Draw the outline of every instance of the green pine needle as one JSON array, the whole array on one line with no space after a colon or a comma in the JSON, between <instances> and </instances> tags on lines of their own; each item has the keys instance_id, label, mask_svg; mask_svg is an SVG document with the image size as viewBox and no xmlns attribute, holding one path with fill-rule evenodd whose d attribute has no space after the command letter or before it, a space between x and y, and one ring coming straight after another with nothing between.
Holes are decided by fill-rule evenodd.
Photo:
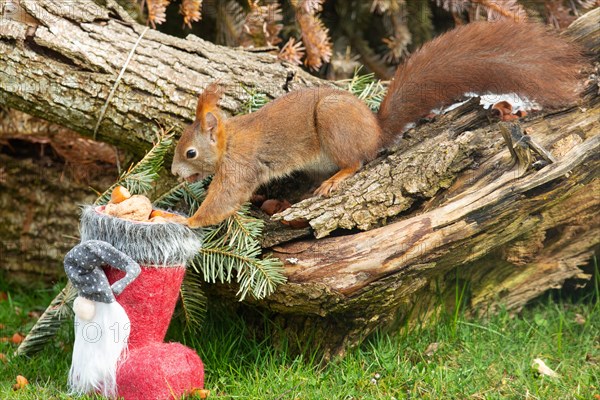
<instances>
[{"instance_id":1,"label":"green pine needle","mask_svg":"<svg viewBox=\"0 0 600 400\"><path fill-rule=\"evenodd\" d=\"M261 259L261 249L259 241L264 225L263 221L249 216L249 205L245 204L235 214L216 226L207 227L202 230L203 246L198 255L191 264L196 273L201 274L206 282L211 283L219 282L224 283L230 283L235 279L240 286L238 294L240 301L244 300L249 293L257 299L262 299L273 293L278 284L285 282L285 277L282 272L282 264L280 260L273 258ZM169 208L184 204L189 211L189 215L193 214L201 203L205 196L205 182L181 183L158 198L153 204L158 207Z\"/></svg>"},{"instance_id":2,"label":"green pine needle","mask_svg":"<svg viewBox=\"0 0 600 400\"><path fill-rule=\"evenodd\" d=\"M269 99L266 94L258 92L255 88L247 88L246 86L242 86L242 89L249 95L249 99L241 106L239 114L242 115L251 113L258 110L269 102Z\"/></svg>"},{"instance_id":3,"label":"green pine needle","mask_svg":"<svg viewBox=\"0 0 600 400\"><path fill-rule=\"evenodd\" d=\"M71 305L77 295L77 291L69 282L52 301L23 341L19 346L16 353L22 356L29 356L41 350L56 334L61 326L63 321L71 316L72 312Z\"/></svg>"},{"instance_id":4,"label":"green pine needle","mask_svg":"<svg viewBox=\"0 0 600 400\"><path fill-rule=\"evenodd\" d=\"M387 90L385 89L380 80L375 79L375 75L372 73L361 75L359 74L362 67L356 69L353 79L339 81L346 85L346 89L362 100L374 111L378 110Z\"/></svg>"},{"instance_id":5,"label":"green pine needle","mask_svg":"<svg viewBox=\"0 0 600 400\"><path fill-rule=\"evenodd\" d=\"M237 293L241 301L246 297L249 291L255 299L262 299L273 293L278 285L285 283L287 279L282 273L282 265L281 260L274 258L265 258L263 259L254 261L249 263L243 268L238 269L238 274L237 279L240 287Z\"/></svg>"},{"instance_id":6,"label":"green pine needle","mask_svg":"<svg viewBox=\"0 0 600 400\"><path fill-rule=\"evenodd\" d=\"M258 244L257 239L261 236L264 225L264 221L249 216L249 204L244 204L239 211L226 220L225 221L225 230L223 238L230 247L234 247L242 249L252 248Z\"/></svg>"},{"instance_id":7,"label":"green pine needle","mask_svg":"<svg viewBox=\"0 0 600 400\"><path fill-rule=\"evenodd\" d=\"M190 215L194 213L203 201L206 194L205 188L206 184L206 181L201 181L193 183L183 182L177 185L170 190L158 197L153 204L156 207L166 209L173 208L179 205L182 201L189 210Z\"/></svg>"},{"instance_id":8,"label":"green pine needle","mask_svg":"<svg viewBox=\"0 0 600 400\"><path fill-rule=\"evenodd\" d=\"M185 329L194 334L202 325L206 313L207 303L206 297L201 287L202 281L201 276L192 269L189 269L186 273L180 289L181 305L185 323Z\"/></svg>"},{"instance_id":9,"label":"green pine needle","mask_svg":"<svg viewBox=\"0 0 600 400\"><path fill-rule=\"evenodd\" d=\"M217 226L205 229L204 243L199 255L192 263L193 268L204 275L204 280L210 283L219 282L231 283L234 277L240 286L237 295L242 302L250 292L255 299L262 299L273 293L277 285L287 281L283 274L281 260L274 258L261 258L261 249L259 241L264 224L261 220L253 218L248 215L249 205L244 205L238 212Z\"/></svg>"}]
</instances>

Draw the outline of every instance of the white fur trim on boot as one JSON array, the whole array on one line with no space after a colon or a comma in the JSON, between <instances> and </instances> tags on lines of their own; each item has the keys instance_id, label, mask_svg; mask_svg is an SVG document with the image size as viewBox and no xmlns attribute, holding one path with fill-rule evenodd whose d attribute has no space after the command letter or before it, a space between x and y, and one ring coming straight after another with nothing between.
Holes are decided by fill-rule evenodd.
<instances>
[{"instance_id":1,"label":"white fur trim on boot","mask_svg":"<svg viewBox=\"0 0 600 400\"><path fill-rule=\"evenodd\" d=\"M202 245L201 234L182 224L176 223L145 223L131 221L111 216L102 212L103 207L83 206L82 211L80 229L82 243L88 240L99 240L110 244L115 248L130 257L139 264L147 266L180 266L184 265L197 254Z\"/></svg>"},{"instance_id":2,"label":"white fur trim on boot","mask_svg":"<svg viewBox=\"0 0 600 400\"><path fill-rule=\"evenodd\" d=\"M109 303L94 302L95 313L90 320L81 319L76 313L75 320L75 340L71 368L69 374L69 385L73 394L83 394L96 392L113 399L116 395L116 374L119 363L125 356L130 328L130 321L123 307L117 301Z\"/></svg>"}]
</instances>

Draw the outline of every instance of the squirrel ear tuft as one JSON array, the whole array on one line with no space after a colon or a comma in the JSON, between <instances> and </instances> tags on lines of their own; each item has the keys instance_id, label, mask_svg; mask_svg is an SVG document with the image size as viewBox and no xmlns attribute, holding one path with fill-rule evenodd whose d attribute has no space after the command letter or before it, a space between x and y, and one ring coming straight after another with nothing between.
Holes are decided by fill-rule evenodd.
<instances>
[{"instance_id":1,"label":"squirrel ear tuft","mask_svg":"<svg viewBox=\"0 0 600 400\"><path fill-rule=\"evenodd\" d=\"M207 87L199 96L196 111L196 120L202 120L204 115L209 112L217 108L218 108L217 104L221 97L223 93L222 89L218 82L214 82Z\"/></svg>"}]
</instances>

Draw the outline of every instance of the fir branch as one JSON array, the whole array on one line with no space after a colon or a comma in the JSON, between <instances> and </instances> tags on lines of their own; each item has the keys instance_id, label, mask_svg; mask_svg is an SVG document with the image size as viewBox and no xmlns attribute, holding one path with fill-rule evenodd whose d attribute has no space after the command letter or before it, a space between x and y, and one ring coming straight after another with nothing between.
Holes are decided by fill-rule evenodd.
<instances>
[{"instance_id":1,"label":"fir branch","mask_svg":"<svg viewBox=\"0 0 600 400\"><path fill-rule=\"evenodd\" d=\"M360 75L360 67L356 69L353 79L339 81L346 85L346 89L365 102L373 111L377 111L386 93L386 89L382 84L380 80L375 79L375 75L372 73Z\"/></svg>"},{"instance_id":2,"label":"fir branch","mask_svg":"<svg viewBox=\"0 0 600 400\"><path fill-rule=\"evenodd\" d=\"M389 26L391 29L391 36L381 39L386 45L388 49L384 56L384 60L392 65L398 63L401 58L408 54L408 47L412 42L412 36L407 25L407 7L400 7L399 1L394 1L388 11L383 17L384 26Z\"/></svg>"},{"instance_id":3,"label":"fir branch","mask_svg":"<svg viewBox=\"0 0 600 400\"><path fill-rule=\"evenodd\" d=\"M440 7L449 12L453 14L457 14L461 13L466 9L469 4L470 0L436 0L436 4Z\"/></svg>"},{"instance_id":4,"label":"fir branch","mask_svg":"<svg viewBox=\"0 0 600 400\"><path fill-rule=\"evenodd\" d=\"M241 115L251 113L259 109L265 105L269 102L269 100L266 94L259 92L253 88L252 89L242 85L242 89L250 96L248 100L242 104L239 114Z\"/></svg>"},{"instance_id":5,"label":"fir branch","mask_svg":"<svg viewBox=\"0 0 600 400\"><path fill-rule=\"evenodd\" d=\"M244 204L239 211L226 220L225 223L226 231L223 237L229 246L244 249L249 249L257 244L257 240L261 235L264 224L262 220L255 218L249 216L249 204Z\"/></svg>"},{"instance_id":6,"label":"fir branch","mask_svg":"<svg viewBox=\"0 0 600 400\"><path fill-rule=\"evenodd\" d=\"M283 274L281 260L274 258L261 258L261 248L258 239L262 233L264 221L248 216L248 205L245 205L234 215L215 227L207 228L204 233L204 243L199 255L192 263L193 268L198 272L203 274L205 281L212 283L218 282L225 283L231 283L234 276L233 272L237 271L236 280L240 287L237 294L242 302L249 293L258 300L272 294L278 284L285 282L286 278Z\"/></svg>"},{"instance_id":7,"label":"fir branch","mask_svg":"<svg viewBox=\"0 0 600 400\"><path fill-rule=\"evenodd\" d=\"M158 197L153 203L153 206L164 209L170 209L176 207L179 203L184 202L189 211L189 215L193 214L201 204L206 194L205 188L207 185L206 180L192 183L184 182L177 185L170 190Z\"/></svg>"},{"instance_id":8,"label":"fir branch","mask_svg":"<svg viewBox=\"0 0 600 400\"><path fill-rule=\"evenodd\" d=\"M281 42L279 34L283 26L282 22L283 18L281 5L275 2L270 4L259 5L259 1L255 0L250 3L251 11L246 16L242 31L239 39L240 43L243 47L255 47L274 46Z\"/></svg>"},{"instance_id":9,"label":"fir branch","mask_svg":"<svg viewBox=\"0 0 600 400\"><path fill-rule=\"evenodd\" d=\"M329 31L320 19L313 15L304 13L298 10L297 18L302 34L302 40L304 44L306 55L305 64L313 70L318 70L323 64L330 61L332 54L332 44L329 35Z\"/></svg>"},{"instance_id":10,"label":"fir branch","mask_svg":"<svg viewBox=\"0 0 600 400\"><path fill-rule=\"evenodd\" d=\"M470 0L475 4L479 4L487 10L487 16L488 20L496 20L502 18L506 18L518 21L523 21L527 19L527 15L524 8L515 0Z\"/></svg>"},{"instance_id":11,"label":"fir branch","mask_svg":"<svg viewBox=\"0 0 600 400\"><path fill-rule=\"evenodd\" d=\"M456 17L470 6L470 8L474 10L476 17L478 13L476 7L479 5L487 11L487 20L496 20L502 18L507 18L519 21L527 20L527 16L524 8L515 0L436 0L437 5L452 13ZM476 19L472 17L471 19Z\"/></svg>"},{"instance_id":12,"label":"fir branch","mask_svg":"<svg viewBox=\"0 0 600 400\"><path fill-rule=\"evenodd\" d=\"M132 166L120 176L120 178L103 193L99 197L94 204L101 205L108 203L113 189L117 186L124 186L133 194L142 194L147 192L152 189L154 183L159 177L159 172L163 165L165 155L170 148L173 142L173 135L165 133L158 138L158 141L148 153L136 164Z\"/></svg>"},{"instance_id":13,"label":"fir branch","mask_svg":"<svg viewBox=\"0 0 600 400\"><path fill-rule=\"evenodd\" d=\"M200 275L193 270L188 270L185 276L180 289L181 307L185 323L185 329L192 333L196 332L203 322L206 314L207 300L205 295L201 287L202 280Z\"/></svg>"},{"instance_id":14,"label":"fir branch","mask_svg":"<svg viewBox=\"0 0 600 400\"><path fill-rule=\"evenodd\" d=\"M297 41L292 36L279 52L278 57L281 60L283 60L297 66L302 64L302 59L305 54L305 49L301 40Z\"/></svg>"},{"instance_id":15,"label":"fir branch","mask_svg":"<svg viewBox=\"0 0 600 400\"><path fill-rule=\"evenodd\" d=\"M249 216L249 205L246 204L235 214L218 225L205 228L199 234L203 234L203 246L196 258L189 263L197 274L202 274L204 280L209 283L231 283L234 277L240 286L238 294L241 302L249 293L257 299L261 299L273 293L277 285L287 280L282 272L281 261L274 258L267 258L261 259L261 249L259 241L264 225L263 221ZM197 209L205 195L206 182L181 183L161 196L155 201L154 205L163 208L174 207L183 201L190 207L190 216Z\"/></svg>"},{"instance_id":16,"label":"fir branch","mask_svg":"<svg viewBox=\"0 0 600 400\"><path fill-rule=\"evenodd\" d=\"M202 273L206 282L213 283L217 282L226 283L231 283L233 276L233 270L237 271L236 281L240 285L237 294L241 302L250 292L255 299L262 299L273 293L278 285L286 282L287 278L282 274L281 261L276 258L259 258L261 251L260 246L255 247L244 254L240 254L237 249L230 247L215 247L205 246L200 251L201 255L192 263L193 268L198 272Z\"/></svg>"},{"instance_id":17,"label":"fir branch","mask_svg":"<svg viewBox=\"0 0 600 400\"><path fill-rule=\"evenodd\" d=\"M229 247L214 247L210 244L205 243L198 256L191 264L198 273L202 273L206 282L211 283L231 283L232 275L233 270L239 267L252 262L252 257L236 253L236 250Z\"/></svg>"},{"instance_id":18,"label":"fir branch","mask_svg":"<svg viewBox=\"0 0 600 400\"><path fill-rule=\"evenodd\" d=\"M257 299L262 299L273 293L278 285L286 282L287 278L281 273L281 261L276 258L266 258L247 264L245 268L238 269L238 282L240 287L237 293L241 301L245 298L250 290L253 297Z\"/></svg>"},{"instance_id":19,"label":"fir branch","mask_svg":"<svg viewBox=\"0 0 600 400\"><path fill-rule=\"evenodd\" d=\"M291 2L293 6L301 10L305 13L310 14L315 14L322 11L322 4L325 0L292 0Z\"/></svg>"},{"instance_id":20,"label":"fir branch","mask_svg":"<svg viewBox=\"0 0 600 400\"><path fill-rule=\"evenodd\" d=\"M64 320L68 318L72 313L72 303L77 295L77 291L69 281L66 286L61 291L53 300L35 324L17 350L17 355L28 356L39 351L56 335Z\"/></svg>"}]
</instances>

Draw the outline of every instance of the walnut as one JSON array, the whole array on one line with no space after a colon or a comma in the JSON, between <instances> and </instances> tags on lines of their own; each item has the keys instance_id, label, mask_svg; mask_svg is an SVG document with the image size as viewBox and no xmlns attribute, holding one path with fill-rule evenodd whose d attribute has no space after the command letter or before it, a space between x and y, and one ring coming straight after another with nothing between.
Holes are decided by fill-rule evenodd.
<instances>
[{"instance_id":1,"label":"walnut","mask_svg":"<svg viewBox=\"0 0 600 400\"><path fill-rule=\"evenodd\" d=\"M117 204L110 203L106 205L105 210L106 214L120 218L136 221L148 221L152 210L152 205L150 201L147 197L140 195L134 195L129 198Z\"/></svg>"}]
</instances>

